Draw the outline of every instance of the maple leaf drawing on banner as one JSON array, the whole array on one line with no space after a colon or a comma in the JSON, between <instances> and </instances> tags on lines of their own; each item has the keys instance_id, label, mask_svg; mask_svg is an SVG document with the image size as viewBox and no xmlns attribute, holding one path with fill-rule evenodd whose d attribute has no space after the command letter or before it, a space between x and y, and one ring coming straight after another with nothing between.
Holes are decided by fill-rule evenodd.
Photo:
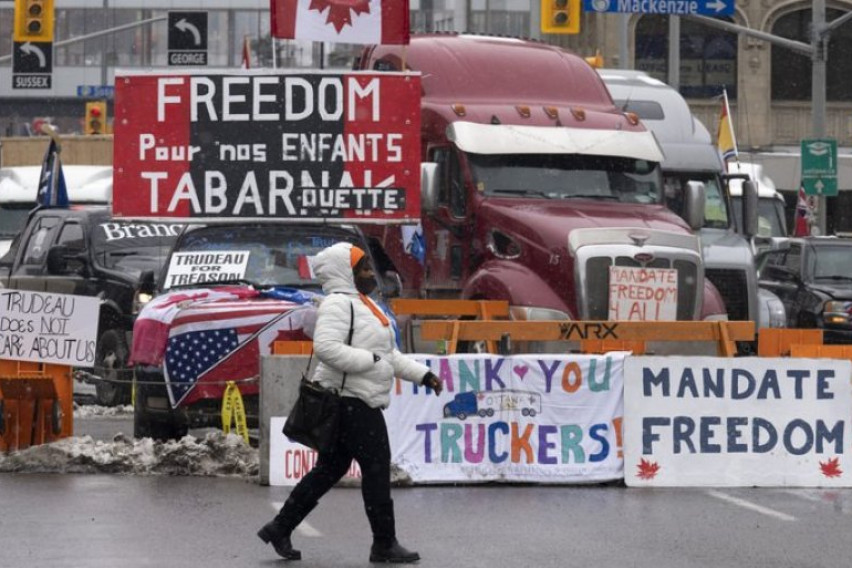
<instances>
[{"instance_id":1,"label":"maple leaf drawing on banner","mask_svg":"<svg viewBox=\"0 0 852 568\"><path fill-rule=\"evenodd\" d=\"M326 20L327 24L331 23L339 34L345 25L352 25L352 11L356 16L365 13L370 13L369 0L312 0L308 10L315 10L322 13L327 9L329 9Z\"/></svg>"},{"instance_id":2,"label":"maple leaf drawing on banner","mask_svg":"<svg viewBox=\"0 0 852 568\"><path fill-rule=\"evenodd\" d=\"M821 471L823 475L830 478L834 477L838 477L842 475L843 471L839 468L839 457L834 457L836 458L830 459L826 462L819 462Z\"/></svg>"},{"instance_id":3,"label":"maple leaf drawing on banner","mask_svg":"<svg viewBox=\"0 0 852 568\"><path fill-rule=\"evenodd\" d=\"M660 469L660 465L655 462L646 461L643 457L637 467L638 471L637 476L641 479L649 480L654 478Z\"/></svg>"}]
</instances>

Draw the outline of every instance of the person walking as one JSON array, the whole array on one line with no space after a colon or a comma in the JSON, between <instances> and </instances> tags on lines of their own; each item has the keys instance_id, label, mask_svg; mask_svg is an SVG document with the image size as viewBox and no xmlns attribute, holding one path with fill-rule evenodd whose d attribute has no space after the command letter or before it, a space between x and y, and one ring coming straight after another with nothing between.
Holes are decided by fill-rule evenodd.
<instances>
[{"instance_id":1,"label":"person walking","mask_svg":"<svg viewBox=\"0 0 852 568\"><path fill-rule=\"evenodd\" d=\"M265 543L271 543L278 554L288 560L301 560L301 552L292 546L291 533L317 505L319 501L347 472L354 457L362 472L361 488L365 509L373 535L369 562L413 563L420 559L419 554L402 546L396 538L394 507L390 485L390 444L382 409L388 406L394 377L429 387L439 396L443 387L441 381L424 365L402 354L396 347L395 331L388 318L368 295L375 289L377 282L371 263L364 251L349 243L337 243L319 252L312 267L327 296L321 301L313 337L315 353L319 361L313 379L326 387L340 389L345 375L345 384L341 392L341 414L336 443L327 452L320 452L315 467L296 485L276 517L259 530L258 535ZM352 327L351 343L346 343Z\"/></svg>"}]
</instances>

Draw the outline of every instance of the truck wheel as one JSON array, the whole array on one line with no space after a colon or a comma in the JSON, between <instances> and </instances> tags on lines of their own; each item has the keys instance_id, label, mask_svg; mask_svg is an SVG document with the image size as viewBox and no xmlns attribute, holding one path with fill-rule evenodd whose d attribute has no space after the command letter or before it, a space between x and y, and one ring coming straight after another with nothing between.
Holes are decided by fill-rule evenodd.
<instances>
[{"instance_id":1,"label":"truck wheel","mask_svg":"<svg viewBox=\"0 0 852 568\"><path fill-rule=\"evenodd\" d=\"M491 408L490 408L486 410L486 415L489 417L493 417L494 415L494 410Z\"/></svg>"},{"instance_id":2,"label":"truck wheel","mask_svg":"<svg viewBox=\"0 0 852 568\"><path fill-rule=\"evenodd\" d=\"M99 339L97 349L95 362L96 374L102 378L96 385L97 402L102 405L111 406L130 403L131 384L128 379L129 371L127 367L128 349L124 331L117 329L111 329L104 332Z\"/></svg>"},{"instance_id":3,"label":"truck wheel","mask_svg":"<svg viewBox=\"0 0 852 568\"><path fill-rule=\"evenodd\" d=\"M137 384L137 391L134 400L134 438L138 439L145 438L150 438L161 441L166 441L172 439L180 439L188 433L188 426L179 424L171 414L154 414L147 411L146 404L146 390Z\"/></svg>"},{"instance_id":4,"label":"truck wheel","mask_svg":"<svg viewBox=\"0 0 852 568\"><path fill-rule=\"evenodd\" d=\"M466 419L467 415L466 413L462 412L461 412L457 414L457 418L462 421Z\"/></svg>"}]
</instances>

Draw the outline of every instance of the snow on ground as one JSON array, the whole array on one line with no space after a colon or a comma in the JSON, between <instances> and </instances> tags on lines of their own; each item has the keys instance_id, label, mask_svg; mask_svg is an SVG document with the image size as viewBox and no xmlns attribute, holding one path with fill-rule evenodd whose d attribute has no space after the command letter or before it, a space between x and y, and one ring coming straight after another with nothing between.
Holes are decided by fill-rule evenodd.
<instances>
[{"instance_id":1,"label":"snow on ground","mask_svg":"<svg viewBox=\"0 0 852 568\"><path fill-rule=\"evenodd\" d=\"M156 475L215 476L230 476L257 478L259 471L259 461L258 450L250 446L238 435L212 431L199 438L190 435L176 441L160 442L147 438L137 440L118 434L111 442L97 441L90 436L72 437L6 454L0 453L0 472L53 473L106 473Z\"/></svg>"},{"instance_id":2,"label":"snow on ground","mask_svg":"<svg viewBox=\"0 0 852 568\"><path fill-rule=\"evenodd\" d=\"M84 419L106 417L128 417L133 415L133 405L123 405L111 407L92 404L79 405L75 401L73 414L75 419Z\"/></svg>"}]
</instances>

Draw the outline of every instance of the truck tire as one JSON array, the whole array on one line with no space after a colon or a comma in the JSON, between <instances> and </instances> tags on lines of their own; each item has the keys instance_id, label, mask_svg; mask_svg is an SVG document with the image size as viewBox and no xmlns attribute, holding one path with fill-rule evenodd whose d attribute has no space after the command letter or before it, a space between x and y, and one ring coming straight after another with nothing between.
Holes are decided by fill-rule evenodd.
<instances>
[{"instance_id":1,"label":"truck tire","mask_svg":"<svg viewBox=\"0 0 852 568\"><path fill-rule=\"evenodd\" d=\"M188 426L180 423L171 415L164 415L160 413L152 413L147 410L146 404L147 392L141 385L137 385L137 391L134 400L134 428L133 435L135 439L150 438L160 441L166 441L172 439L180 439L188 433Z\"/></svg>"},{"instance_id":2,"label":"truck tire","mask_svg":"<svg viewBox=\"0 0 852 568\"><path fill-rule=\"evenodd\" d=\"M97 346L95 364L96 373L101 379L96 384L96 397L98 404L106 406L113 406L130 403L131 390L130 371L127 366L128 350L124 331L119 329L109 329L100 336Z\"/></svg>"}]
</instances>

